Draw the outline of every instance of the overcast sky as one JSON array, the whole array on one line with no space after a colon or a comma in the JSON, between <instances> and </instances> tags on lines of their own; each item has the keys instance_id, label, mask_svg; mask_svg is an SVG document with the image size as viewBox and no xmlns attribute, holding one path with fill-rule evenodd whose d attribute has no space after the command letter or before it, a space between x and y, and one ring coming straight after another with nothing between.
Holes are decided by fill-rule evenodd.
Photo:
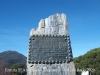
<instances>
[{"instance_id":1,"label":"overcast sky","mask_svg":"<svg viewBox=\"0 0 100 75\"><path fill-rule=\"evenodd\" d=\"M2 52L8 50L15 50L27 56L28 49L28 45L29 33L32 28L37 28L38 26L38 22L42 19L44 19L53 14L60 13L65 13L67 16L69 26L69 31L71 42L72 50L74 58L75 57L79 56L84 54L91 49L95 48L100 47L100 0L0 0L0 52Z\"/></svg>"}]
</instances>

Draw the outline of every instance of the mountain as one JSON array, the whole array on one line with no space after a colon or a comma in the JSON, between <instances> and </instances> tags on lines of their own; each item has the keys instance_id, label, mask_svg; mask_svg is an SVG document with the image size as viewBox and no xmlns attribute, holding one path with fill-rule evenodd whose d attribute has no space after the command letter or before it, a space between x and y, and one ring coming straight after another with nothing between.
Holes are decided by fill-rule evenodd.
<instances>
[{"instance_id":1,"label":"mountain","mask_svg":"<svg viewBox=\"0 0 100 75\"><path fill-rule=\"evenodd\" d=\"M7 51L0 53L0 60L3 61L4 61L12 65L12 64L21 63L26 64L26 57L22 54L18 53L17 51L13 51L9 50L10 51Z\"/></svg>"},{"instance_id":2,"label":"mountain","mask_svg":"<svg viewBox=\"0 0 100 75\"><path fill-rule=\"evenodd\" d=\"M5 52L0 53L0 75L2 75L6 74L5 70L6 68L10 69L10 67L14 64L21 63L25 65L26 65L26 59L27 59L23 54L16 52L18 51L13 51L9 50L7 51L3 51Z\"/></svg>"},{"instance_id":3,"label":"mountain","mask_svg":"<svg viewBox=\"0 0 100 75\"><path fill-rule=\"evenodd\" d=\"M5 51L1 53L0 54L0 63L5 63L6 64L5 67L9 67L14 64L18 63L22 63L26 65L26 57L25 56L21 54L16 51L15 51L7 50L9 51Z\"/></svg>"},{"instance_id":4,"label":"mountain","mask_svg":"<svg viewBox=\"0 0 100 75\"><path fill-rule=\"evenodd\" d=\"M95 48L93 49L92 49L85 54L75 58L74 57L74 61L76 69L81 71L82 70L87 70L91 72L92 74L93 75L100 75L100 48Z\"/></svg>"}]
</instances>

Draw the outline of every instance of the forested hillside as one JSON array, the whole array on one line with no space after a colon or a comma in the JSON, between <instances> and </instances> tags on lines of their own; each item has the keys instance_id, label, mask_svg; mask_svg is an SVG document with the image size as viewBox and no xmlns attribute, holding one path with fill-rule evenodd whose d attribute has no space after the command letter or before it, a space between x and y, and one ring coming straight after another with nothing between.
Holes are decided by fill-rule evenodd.
<instances>
[{"instance_id":1,"label":"forested hillside","mask_svg":"<svg viewBox=\"0 0 100 75\"><path fill-rule=\"evenodd\" d=\"M92 74L93 75L100 75L100 48L96 48L94 49L93 49L89 51L85 54L75 58L74 59L75 66L77 70L89 70Z\"/></svg>"},{"instance_id":2,"label":"forested hillside","mask_svg":"<svg viewBox=\"0 0 100 75\"><path fill-rule=\"evenodd\" d=\"M18 51L13 51L9 50L7 51L3 51L5 52L0 53L0 75L6 74L5 73L5 68L9 68L13 65L19 63L21 63L25 65L26 67L26 58L23 54L16 52Z\"/></svg>"}]
</instances>

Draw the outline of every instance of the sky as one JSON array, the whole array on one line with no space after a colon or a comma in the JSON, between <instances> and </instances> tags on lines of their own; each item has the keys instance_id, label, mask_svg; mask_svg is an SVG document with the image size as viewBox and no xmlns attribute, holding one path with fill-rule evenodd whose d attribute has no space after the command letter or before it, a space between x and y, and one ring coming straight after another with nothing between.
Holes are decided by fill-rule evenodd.
<instances>
[{"instance_id":1,"label":"sky","mask_svg":"<svg viewBox=\"0 0 100 75\"><path fill-rule=\"evenodd\" d=\"M9 50L14 50L27 56L28 52L29 33L32 28L37 28L38 26L39 21L42 19L44 19L51 15L58 13L65 13L67 17L68 23L68 27L71 41L71 45L73 54L73 57L77 57L81 55L84 55L86 52L91 50L92 49L100 47L100 0L0 0L0 52L6 51Z\"/></svg>"}]
</instances>

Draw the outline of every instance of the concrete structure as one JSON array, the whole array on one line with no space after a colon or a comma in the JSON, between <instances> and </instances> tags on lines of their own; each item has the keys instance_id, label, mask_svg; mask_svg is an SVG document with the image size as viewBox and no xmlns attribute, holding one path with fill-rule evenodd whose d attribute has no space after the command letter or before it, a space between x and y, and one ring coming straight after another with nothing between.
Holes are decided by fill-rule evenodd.
<instances>
[{"instance_id":1,"label":"concrete structure","mask_svg":"<svg viewBox=\"0 0 100 75\"><path fill-rule=\"evenodd\" d=\"M68 32L68 23L66 17L66 15L64 14L55 14L50 16L48 17L50 18L42 19L39 23L38 28L36 29L33 28L30 32L29 45L28 55L27 62L27 75L76 75L75 72L75 68L73 60L72 50L71 47L70 38Z\"/></svg>"}]
</instances>

